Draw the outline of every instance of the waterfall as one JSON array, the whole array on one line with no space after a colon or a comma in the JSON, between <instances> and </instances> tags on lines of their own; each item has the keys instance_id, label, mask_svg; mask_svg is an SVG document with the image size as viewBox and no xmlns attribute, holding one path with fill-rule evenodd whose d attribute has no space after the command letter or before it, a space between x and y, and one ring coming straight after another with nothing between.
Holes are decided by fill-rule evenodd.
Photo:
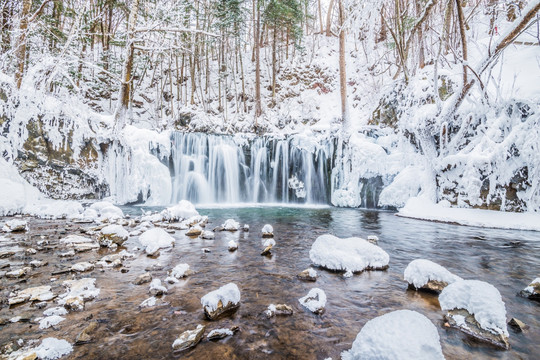
<instances>
[{"instance_id":1,"label":"waterfall","mask_svg":"<svg viewBox=\"0 0 540 360\"><path fill-rule=\"evenodd\" d=\"M325 140L320 143L306 137L294 136L284 138L260 137L249 139L223 135L175 132L171 136L171 151L170 164L172 180L172 204L185 199L197 204L212 203L239 203L243 202L264 203L292 203L329 204L330 172L332 167L333 145L332 140Z\"/></svg>"}]
</instances>

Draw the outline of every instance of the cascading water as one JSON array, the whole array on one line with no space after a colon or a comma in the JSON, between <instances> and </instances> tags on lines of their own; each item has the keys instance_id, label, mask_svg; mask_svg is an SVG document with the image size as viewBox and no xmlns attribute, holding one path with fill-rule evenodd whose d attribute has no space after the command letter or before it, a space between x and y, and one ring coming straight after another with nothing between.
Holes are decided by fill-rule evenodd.
<instances>
[{"instance_id":1,"label":"cascading water","mask_svg":"<svg viewBox=\"0 0 540 360\"><path fill-rule=\"evenodd\" d=\"M260 137L251 140L231 136L194 133L177 133L172 134L171 164L172 184L172 202L176 203L183 198L195 203L231 203L246 202L269 203L329 203L330 182L329 175L332 167L333 143L330 139L319 144L305 137L291 137L283 139Z\"/></svg>"}]
</instances>

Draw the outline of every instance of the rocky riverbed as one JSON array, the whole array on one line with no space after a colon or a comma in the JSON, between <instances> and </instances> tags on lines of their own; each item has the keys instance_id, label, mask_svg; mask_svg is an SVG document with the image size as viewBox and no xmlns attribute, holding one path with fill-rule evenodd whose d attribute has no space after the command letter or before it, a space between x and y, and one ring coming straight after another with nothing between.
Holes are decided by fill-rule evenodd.
<instances>
[{"instance_id":1,"label":"rocky riverbed","mask_svg":"<svg viewBox=\"0 0 540 360\"><path fill-rule=\"evenodd\" d=\"M259 358L338 359L342 351L349 349L358 332L367 321L392 310L405 309L418 311L428 317L439 331L443 353L448 360L471 357L510 359L540 353L539 307L537 302L515 295L537 277L539 244L535 233L488 230L427 223L397 218L390 213L370 212L346 209L308 209L257 208L201 211L209 219L196 225L207 231L222 226L229 217L251 226L234 231L216 231L214 239L205 240L199 236L186 236L187 228L159 222L153 225L137 217L115 220L130 235L126 241L103 241L100 223L26 218L28 231L0 233L0 293L2 304L0 311L0 350L3 356L18 354L31 355L42 340L49 338L64 340L73 348L68 358L217 358L230 359ZM505 351L474 341L459 331L444 326L444 313L440 308L436 294L409 290L402 273L409 262L419 257L433 259L461 277L488 281L499 289L506 304L508 319L515 316L529 327L523 332L510 331L510 350ZM378 235L378 245L390 255L389 269L382 271L368 271L350 276L317 268L316 282L304 281L296 276L310 267L309 250L316 237L326 233L342 237ZM201 305L201 297L229 283L237 284L242 300L233 310L215 320L208 320ZM142 232L154 226L162 229L174 239L174 246L166 246L148 256L139 239ZM298 300L314 288L323 289L327 298L324 311L316 314L303 307ZM204 332L190 349L172 345L187 331L201 331L199 325L205 326ZM267 222L272 223L275 243L269 256L260 256L265 247L261 230ZM287 306L283 315L268 316L267 311L272 303ZM235 252L228 251L228 245L232 240L239 246ZM0 224L12 219L2 217Z\"/></svg>"}]
</instances>

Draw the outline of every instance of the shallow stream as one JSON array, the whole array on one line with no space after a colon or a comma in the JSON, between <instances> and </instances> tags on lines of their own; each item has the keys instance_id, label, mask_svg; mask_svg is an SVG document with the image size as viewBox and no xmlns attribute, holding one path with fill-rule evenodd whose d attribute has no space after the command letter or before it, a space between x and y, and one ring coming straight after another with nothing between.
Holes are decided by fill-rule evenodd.
<instances>
[{"instance_id":1,"label":"shallow stream","mask_svg":"<svg viewBox=\"0 0 540 360\"><path fill-rule=\"evenodd\" d=\"M93 343L76 346L69 358L132 359L186 358L191 359L339 359L341 351L349 349L357 334L368 320L396 309L411 309L426 315L438 328L444 354L447 359L532 359L540 354L540 304L517 296L518 292L540 274L540 234L536 232L485 229L419 221L397 217L394 213L340 208L240 207L225 209L198 209L201 214L209 216L209 230L232 218L251 227L249 232L218 232L214 241L184 237L185 231L175 231L175 248L162 251L156 260L133 248L139 246L136 236L125 243L126 250L137 253L137 259L124 261L125 274L119 269L95 270L75 277L94 277L101 292L98 299L87 303L84 311L66 314L66 320L53 328L42 330L33 321L10 323L0 327L0 345L21 338L25 340L53 337L62 338L73 344L77 335L92 319L100 323ZM408 263L418 257L435 261L463 278L487 281L500 291L506 306L508 319L516 317L531 327L527 332L519 334L509 329L511 350L503 351L473 341L455 329L445 328L436 295L410 291L403 279L403 271ZM3 300L14 286L26 287L50 284L55 294L63 292L61 282L75 275L70 274L50 275L53 271L76 262L97 260L109 250L81 253L70 259L59 258L57 254L65 249L56 248L59 239L70 233L77 233L80 226L63 221L30 220L31 232L6 235L0 246L36 247L41 235L50 242L47 248L30 257L20 251L10 259L0 259L0 266L10 262L12 268L35 259L47 259L50 265L33 270L25 282L1 278L1 292ZM315 283L301 282L295 275L310 266L309 250L316 237L327 232L340 237L378 235L379 245L391 255L389 270L365 272L346 279L341 274L318 269L319 277ZM196 273L174 285L166 284L170 292L161 298L167 305L140 310L138 305L148 297L148 284L134 286L131 281L157 263L164 268L151 271L152 277L164 280L169 270L179 263L188 263ZM237 283L242 293L241 307L233 316L212 322L205 320L199 301L203 295L229 282ZM239 326L240 331L233 336L217 341L202 340L194 349L173 353L171 345L181 332L195 328L198 324L207 325L206 335L212 329ZM324 315L314 315L300 306L298 300L315 286L326 291L328 300ZM40 316L43 312L29 303L10 308L4 303L0 312L0 317L6 319L18 316L31 319ZM261 228L265 223L273 224L276 243L272 257L261 256ZM271 303L291 304L295 311L292 316L268 319L262 314ZM232 253L227 250L227 243L234 239L239 245L238 251ZM124 212L140 215L140 207L123 208ZM212 251L204 254L202 248ZM47 307L56 306L52 301Z\"/></svg>"}]
</instances>

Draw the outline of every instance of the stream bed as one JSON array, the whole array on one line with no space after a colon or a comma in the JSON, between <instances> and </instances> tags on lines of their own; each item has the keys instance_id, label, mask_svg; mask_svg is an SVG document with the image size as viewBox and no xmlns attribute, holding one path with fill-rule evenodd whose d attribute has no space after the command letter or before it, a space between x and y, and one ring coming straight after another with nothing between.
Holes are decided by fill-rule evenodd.
<instances>
[{"instance_id":1,"label":"stream bed","mask_svg":"<svg viewBox=\"0 0 540 360\"><path fill-rule=\"evenodd\" d=\"M131 237L116 253L124 249L135 254L135 259L125 261L122 268L98 269L82 274L51 274L80 261L95 261L112 252L108 249L79 253L70 258L57 257L65 249L58 246L59 239L88 225L76 224L63 220L43 220L28 218L30 231L26 233L0 235L0 250L15 249L15 256L0 259L0 267L5 271L33 260L47 260L49 265L35 269L24 279L0 279L2 302L0 319L11 319L19 315L23 320L13 323L6 321L0 328L0 347L12 342L55 337L74 344L76 336L93 320L100 324L91 343L75 346L69 359L160 359L164 358L217 359L339 359L341 351L348 350L364 324L375 317L397 309L415 310L427 316L438 328L444 355L448 359L532 359L540 353L540 303L519 297L517 293L540 274L540 235L536 232L486 229L420 221L398 217L391 212L325 207L311 208L306 207L250 206L229 208L198 208L200 214L209 216L208 230L231 218L250 226L250 232L217 232L214 241L186 237L181 229L171 235L177 240L173 249L161 250L159 258L151 258L135 248L140 247L137 237ZM511 349L506 352L474 341L457 330L444 327L437 295L408 290L402 273L409 261L423 257L438 263L462 278L487 281L499 290L506 305L508 320L514 316L531 327L525 333L517 333L509 329ZM295 275L310 266L309 250L316 237L326 233L341 237L378 235L380 245L390 256L389 268L384 271L368 271L346 278L339 273L317 269L319 276L315 283L300 281ZM42 316L43 310L30 303L8 307L7 296L17 285L20 289L41 285L51 285L55 294L63 292L62 281L82 277L94 277L100 293L97 299L87 302L84 311L67 313L66 320L51 328L41 330L33 319ZM206 320L200 304L203 295L229 282L235 282L241 290L241 306L232 316L213 321ZM133 281L148 268L154 278L165 279L169 270L181 263L187 263L195 273L176 284L166 284L168 292L156 307L140 309L139 304L149 297L148 284L134 286ZM174 353L171 344L183 331L193 329L199 324L206 325L206 334L213 329L238 326L240 330L234 335L218 341L202 340L194 349ZM299 305L298 300L314 287L324 289L328 299L323 315L314 315ZM261 229L267 223L273 225L276 244L270 257L262 256ZM270 304L287 304L293 307L294 315L268 319L262 314ZM122 207L125 214L140 215L140 207ZM229 252L226 245L231 239L239 243L237 252ZM40 248L36 255L25 255L24 248ZM46 308L57 306L53 299ZM47 239L48 245L36 244Z\"/></svg>"}]
</instances>

